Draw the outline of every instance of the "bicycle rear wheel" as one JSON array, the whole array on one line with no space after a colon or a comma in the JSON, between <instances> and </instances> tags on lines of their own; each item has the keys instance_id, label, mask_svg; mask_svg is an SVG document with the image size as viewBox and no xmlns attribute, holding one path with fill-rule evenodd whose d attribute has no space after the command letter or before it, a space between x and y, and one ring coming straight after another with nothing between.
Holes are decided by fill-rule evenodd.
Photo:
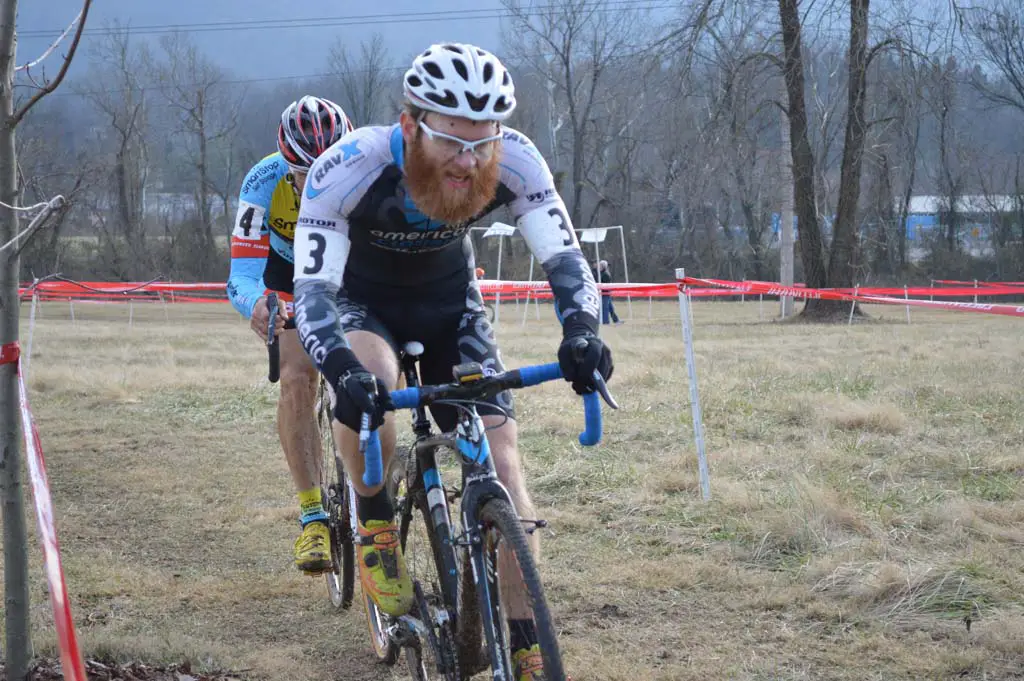
<instances>
[{"instance_id":1,"label":"bicycle rear wheel","mask_svg":"<svg viewBox=\"0 0 1024 681\"><path fill-rule=\"evenodd\" d=\"M551 615L544 594L539 572L530 549L522 523L511 504L503 499L491 499L478 508L483 542L473 550L484 631L490 654L492 667L496 677L514 678L507 618L512 613L519 619L532 617L543 658L545 678L549 681L565 681L566 676ZM514 600L500 588L501 578L510 570L517 570L525 586L524 594Z\"/></svg>"},{"instance_id":2,"label":"bicycle rear wheel","mask_svg":"<svg viewBox=\"0 0 1024 681\"><path fill-rule=\"evenodd\" d=\"M321 380L319 386L316 407L317 422L320 434L322 452L319 468L322 492L330 530L332 559L333 566L331 571L325 574L330 600L336 608L348 609L353 602L355 574L355 550L350 511L353 491L347 477L336 445L332 426L333 406L332 394L325 381Z\"/></svg>"}]
</instances>

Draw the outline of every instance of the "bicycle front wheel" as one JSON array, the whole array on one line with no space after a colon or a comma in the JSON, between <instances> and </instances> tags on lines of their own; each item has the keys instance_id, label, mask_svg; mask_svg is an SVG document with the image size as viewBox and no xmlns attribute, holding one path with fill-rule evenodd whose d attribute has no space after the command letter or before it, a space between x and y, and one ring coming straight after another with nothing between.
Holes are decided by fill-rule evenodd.
<instances>
[{"instance_id":1,"label":"bicycle front wheel","mask_svg":"<svg viewBox=\"0 0 1024 681\"><path fill-rule=\"evenodd\" d=\"M319 469L324 506L329 518L333 569L325 574L330 601L337 608L348 609L353 602L355 574L355 550L351 519L352 498L353 491L346 475L335 440L332 426L333 402L331 392L325 381L321 381L317 398L316 413L321 442L321 458Z\"/></svg>"},{"instance_id":2,"label":"bicycle front wheel","mask_svg":"<svg viewBox=\"0 0 1024 681\"><path fill-rule=\"evenodd\" d=\"M434 518L423 485L419 468L411 453L402 453L412 467L413 477L407 476L407 489L402 505L403 510L400 526L400 536L407 567L414 582L417 594L416 614L427 631L406 652L407 664L414 681L428 681L434 679L457 681L468 677L460 673L454 634L454 623L457 617L457 605L459 582L459 565L452 537L451 518L446 499L443 506L438 506L440 517Z\"/></svg>"},{"instance_id":3,"label":"bicycle front wheel","mask_svg":"<svg viewBox=\"0 0 1024 681\"><path fill-rule=\"evenodd\" d=\"M511 504L504 499L490 499L479 508L478 514L483 540L474 553L484 631L495 677L514 678L510 647L510 635L507 618L524 619L532 618L544 663L544 678L550 681L565 681L566 677L553 622L545 597L539 573L520 518ZM505 588L504 582L511 584L521 583L523 588Z\"/></svg>"}]
</instances>

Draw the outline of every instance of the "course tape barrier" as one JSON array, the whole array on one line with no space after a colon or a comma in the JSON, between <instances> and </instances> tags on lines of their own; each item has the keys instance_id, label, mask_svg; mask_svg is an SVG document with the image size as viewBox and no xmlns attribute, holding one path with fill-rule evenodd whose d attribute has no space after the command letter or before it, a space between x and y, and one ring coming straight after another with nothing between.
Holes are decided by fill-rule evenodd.
<instances>
[{"instance_id":1,"label":"course tape barrier","mask_svg":"<svg viewBox=\"0 0 1024 681\"><path fill-rule=\"evenodd\" d=\"M0 349L0 364L17 364L19 402L29 475L36 515L38 533L42 546L45 571L60 651L63 677L69 681L87 681L75 631L66 582L61 562L59 545L57 540L52 499L39 435L29 406L21 361L20 347L17 342L4 345Z\"/></svg>"},{"instance_id":2,"label":"course tape barrier","mask_svg":"<svg viewBox=\"0 0 1024 681\"><path fill-rule=\"evenodd\" d=\"M687 277L677 282L681 290L689 290L689 286L718 287L747 295L760 295L783 296L805 299L818 299L862 302L861 303L924 307L936 309L969 311L1019 317L1024 317L1024 305L1000 304L926 300L911 298L900 298L864 292L872 289L815 289L800 287L790 287L768 282L748 281L740 282L712 279ZM1010 295L1024 295L1024 289L1020 289ZM972 296L978 290L972 288ZM987 289L984 295L990 295Z\"/></svg>"},{"instance_id":3,"label":"course tape barrier","mask_svg":"<svg viewBox=\"0 0 1024 681\"><path fill-rule=\"evenodd\" d=\"M171 283L167 282L75 282L68 280L48 280L20 288L20 295L26 299L34 295L40 300L71 300L87 302L182 302L193 303L210 302L223 303L227 300L224 282ZM836 295L887 297L900 297L900 304L907 304L905 297L938 296L948 298L986 296L1024 296L1024 282L978 282L936 281L944 286L872 287L817 289L836 299L845 299ZM810 297L808 288L801 284L794 285L791 293L780 293L780 285L773 282L748 281L688 286L687 290L691 297L735 297L741 295L790 295L801 298ZM500 295L503 301L530 300L551 300L552 294L547 281L517 281L479 280L481 292L490 301ZM617 283L599 285L602 293L617 297L673 298L678 295L677 283ZM724 280L693 279L694 282L724 282Z\"/></svg>"}]
</instances>

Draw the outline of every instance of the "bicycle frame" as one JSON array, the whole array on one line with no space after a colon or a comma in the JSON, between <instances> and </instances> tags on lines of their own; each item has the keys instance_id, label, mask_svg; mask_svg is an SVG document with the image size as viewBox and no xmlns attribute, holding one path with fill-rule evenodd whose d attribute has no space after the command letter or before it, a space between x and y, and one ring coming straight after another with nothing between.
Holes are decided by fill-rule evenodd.
<instances>
[{"instance_id":1,"label":"bicycle frame","mask_svg":"<svg viewBox=\"0 0 1024 681\"><path fill-rule=\"evenodd\" d=\"M458 423L453 431L434 435L426 411L426 403L437 400L421 398L439 386L421 388L416 365L418 354L403 354L402 367L408 389L394 393L396 408L410 408L413 412L413 428L416 438L410 462L412 468L406 473L408 500L402 511L401 526L406 527L416 510L413 495L420 484L425 495L431 524L430 531L441 548L438 552L444 565L437 565L446 612L438 613L439 621L430 623L414 620L407 616L400 618L409 627L426 636L433 647L438 645L433 627L455 619L460 613L460 585L455 546L468 548L482 626L492 669L508 669L507 647L500 613L483 606L492 603L492 590L499 588L495 567L488 565L482 525L476 513L485 503L495 498L502 499L515 508L510 494L497 475L483 421L472 402L459 411ZM458 452L462 471L461 512L463 535L453 538L447 496L436 464L436 449L446 447ZM379 439L366 428L364 418L364 432L360 434L366 460L364 482L383 481L384 473L379 457L375 467L372 458L380 456ZM505 373L516 375L509 387L523 387L562 377L557 365L542 365ZM601 427L599 395L595 393L585 397L587 429L579 438L584 445L594 445L600 438ZM617 407L597 374L601 394L611 406ZM430 616L424 600L420 607L421 616ZM540 527L543 521L531 521ZM478 385L470 379L469 386Z\"/></svg>"}]
</instances>

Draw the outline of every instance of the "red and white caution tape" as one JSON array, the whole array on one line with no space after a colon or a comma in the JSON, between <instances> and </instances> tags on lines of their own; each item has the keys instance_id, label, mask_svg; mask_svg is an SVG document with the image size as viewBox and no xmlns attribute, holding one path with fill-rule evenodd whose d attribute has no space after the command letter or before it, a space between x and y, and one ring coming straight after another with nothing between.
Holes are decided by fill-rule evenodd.
<instances>
[{"instance_id":1,"label":"red and white caution tape","mask_svg":"<svg viewBox=\"0 0 1024 681\"><path fill-rule=\"evenodd\" d=\"M778 296L790 296L795 298L852 301L875 304L907 305L937 309L970 311L1019 317L1024 317L1024 305L976 303L899 298L853 292L848 289L815 289L783 286L779 284L752 281L736 282L722 280L687 277L678 281L679 286L684 288L692 285L705 286L714 286L748 294L760 294Z\"/></svg>"},{"instance_id":2,"label":"red and white caution tape","mask_svg":"<svg viewBox=\"0 0 1024 681\"><path fill-rule=\"evenodd\" d=\"M40 440L29 406L24 378L21 371L19 346L17 342L0 347L0 364L18 363L19 404L21 413L30 481L36 514L37 527L42 546L45 570L60 650L63 676L70 681L83 681L87 680L75 632L68 594L60 557L59 545L57 540L52 501Z\"/></svg>"}]
</instances>

